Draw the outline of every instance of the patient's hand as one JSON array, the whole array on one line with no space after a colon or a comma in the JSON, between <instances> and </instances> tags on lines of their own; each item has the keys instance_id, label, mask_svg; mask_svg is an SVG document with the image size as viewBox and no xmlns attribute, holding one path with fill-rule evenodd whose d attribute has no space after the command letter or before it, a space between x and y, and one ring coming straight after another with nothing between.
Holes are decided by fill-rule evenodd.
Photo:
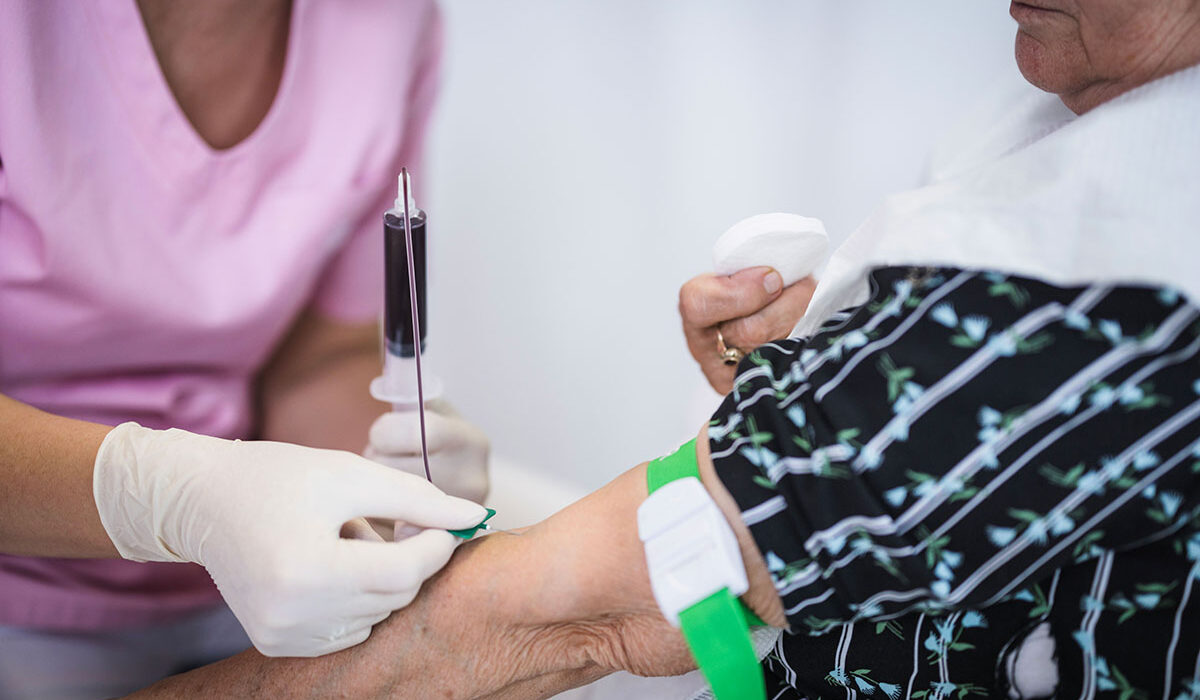
<instances>
[{"instance_id":1,"label":"patient's hand","mask_svg":"<svg viewBox=\"0 0 1200 700\"><path fill-rule=\"evenodd\" d=\"M620 669L643 675L673 675L695 668L680 633L665 621L653 600L636 523L636 509L646 497L645 465L638 465L602 488L518 536L498 532L462 546L444 570L427 582L417 600L376 627L370 639L362 645L319 659L266 659L252 652L168 681L151 689L161 695L207 692L241 696L385 697L504 698L546 697ZM696 442L702 475L722 510L734 520L752 589L743 599L766 621L783 625L782 609L761 559L729 496L713 477L705 438Z\"/></svg>"},{"instance_id":2,"label":"patient's hand","mask_svg":"<svg viewBox=\"0 0 1200 700\"><path fill-rule=\"evenodd\" d=\"M717 331L721 332L727 347L736 347L747 353L763 343L788 336L807 309L815 288L815 280L811 275L781 290L782 280L778 272L765 266L743 270L728 276L705 274L689 280L680 290L679 309L685 335L690 353L699 364L710 384L718 393L725 394L732 390L736 367L725 364L718 352Z\"/></svg>"}]
</instances>

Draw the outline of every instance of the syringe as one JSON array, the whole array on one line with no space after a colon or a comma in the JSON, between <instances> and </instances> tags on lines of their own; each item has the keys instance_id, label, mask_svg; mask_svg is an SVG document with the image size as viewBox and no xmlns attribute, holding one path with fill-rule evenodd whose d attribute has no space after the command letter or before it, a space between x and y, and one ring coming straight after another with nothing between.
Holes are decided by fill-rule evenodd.
<instances>
[{"instance_id":1,"label":"syringe","mask_svg":"<svg viewBox=\"0 0 1200 700\"><path fill-rule=\"evenodd\" d=\"M408 173L405 168L399 176L398 194L393 207L384 214L385 264L384 358L382 375L371 381L370 392L375 399L390 403L395 411L418 411L420 415L422 452L426 474L430 479L424 417L424 403L440 396L442 392L442 383L435 375L423 372L422 359L425 354L427 319L426 239L427 221L425 213L418 208L413 197Z\"/></svg>"},{"instance_id":2,"label":"syringe","mask_svg":"<svg viewBox=\"0 0 1200 700\"><path fill-rule=\"evenodd\" d=\"M418 411L422 457L426 477L431 481L425 418L425 403L442 395L442 383L435 375L423 371L422 359L425 354L426 308L426 214L416 206L407 169L402 169L399 179L398 194L393 207L384 214L385 259L384 363L382 375L371 381L370 392L375 399L391 403L394 411ZM489 507L485 518L473 527L449 532L460 539L470 539L479 532L501 532L516 535L523 534L491 526L488 522L497 512Z\"/></svg>"}]
</instances>

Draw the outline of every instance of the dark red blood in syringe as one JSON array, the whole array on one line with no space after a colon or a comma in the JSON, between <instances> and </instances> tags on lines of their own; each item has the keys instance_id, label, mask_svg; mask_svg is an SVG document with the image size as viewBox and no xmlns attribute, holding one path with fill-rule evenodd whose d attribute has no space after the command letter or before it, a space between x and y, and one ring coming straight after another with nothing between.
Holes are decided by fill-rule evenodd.
<instances>
[{"instance_id":1,"label":"dark red blood in syringe","mask_svg":"<svg viewBox=\"0 0 1200 700\"><path fill-rule=\"evenodd\" d=\"M415 349L403 213L392 210L385 215L385 275L386 301L384 326L387 350L390 354L403 357L414 357ZM428 327L426 283L426 217L423 211L418 210L413 213L410 221L413 244L417 305L421 335L419 340L424 351Z\"/></svg>"}]
</instances>

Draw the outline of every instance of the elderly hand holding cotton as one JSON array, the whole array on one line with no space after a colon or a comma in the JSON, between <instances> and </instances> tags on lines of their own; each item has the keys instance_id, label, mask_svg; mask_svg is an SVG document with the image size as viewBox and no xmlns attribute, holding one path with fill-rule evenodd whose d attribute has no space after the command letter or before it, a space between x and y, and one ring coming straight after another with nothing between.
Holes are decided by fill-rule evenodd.
<instances>
[{"instance_id":1,"label":"elderly hand holding cotton","mask_svg":"<svg viewBox=\"0 0 1200 700\"><path fill-rule=\"evenodd\" d=\"M745 354L764 343L787 336L806 310L816 285L813 274L824 260L828 249L828 237L820 220L783 213L770 213L751 217L735 224L720 237L713 248L714 272L694 277L682 286L679 296L679 312L689 350L712 387L720 394L728 393L732 388L736 365Z\"/></svg>"}]
</instances>

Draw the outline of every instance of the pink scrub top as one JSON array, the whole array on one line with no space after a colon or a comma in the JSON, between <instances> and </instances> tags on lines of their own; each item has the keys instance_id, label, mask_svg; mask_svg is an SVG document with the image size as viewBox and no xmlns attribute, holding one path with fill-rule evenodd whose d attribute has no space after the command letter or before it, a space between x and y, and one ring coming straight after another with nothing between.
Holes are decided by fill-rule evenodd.
<instances>
[{"instance_id":1,"label":"pink scrub top","mask_svg":"<svg viewBox=\"0 0 1200 700\"><path fill-rule=\"evenodd\" d=\"M435 89L441 27L433 0L294 0L285 68L274 104L254 133L232 148L216 152L200 138L179 108L163 78L134 0L6 0L0 3L0 393L58 415L113 425L130 419L152 428L178 427L215 436L240 439L254 435L253 379L297 316L307 308L345 321L374 321L383 299L381 213L389 207L400 165L415 169ZM168 620L213 605L220 597L203 569L194 565L0 556L0 625L89 631Z\"/></svg>"}]
</instances>

